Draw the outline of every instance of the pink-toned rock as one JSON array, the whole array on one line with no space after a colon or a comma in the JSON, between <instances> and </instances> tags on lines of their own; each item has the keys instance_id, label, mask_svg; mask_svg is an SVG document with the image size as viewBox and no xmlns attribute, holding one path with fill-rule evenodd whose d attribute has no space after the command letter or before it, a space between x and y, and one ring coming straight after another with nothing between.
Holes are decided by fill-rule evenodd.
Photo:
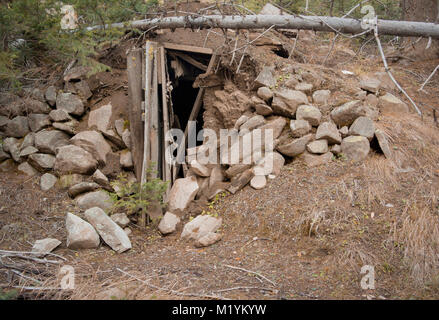
<instances>
[{"instance_id":1,"label":"pink-toned rock","mask_svg":"<svg viewBox=\"0 0 439 320\"><path fill-rule=\"evenodd\" d=\"M106 163L106 157L109 152L111 152L111 148L110 146L102 135L102 134L96 131L82 131L70 139L71 143L76 146L80 147L87 151L91 154L97 159L99 163L105 165Z\"/></svg>"},{"instance_id":2,"label":"pink-toned rock","mask_svg":"<svg viewBox=\"0 0 439 320\"><path fill-rule=\"evenodd\" d=\"M190 202L194 200L199 188L196 177L191 175L190 177L182 178L176 180L173 185L170 191L168 199L168 210L173 211L178 209L182 210L186 209Z\"/></svg>"}]
</instances>

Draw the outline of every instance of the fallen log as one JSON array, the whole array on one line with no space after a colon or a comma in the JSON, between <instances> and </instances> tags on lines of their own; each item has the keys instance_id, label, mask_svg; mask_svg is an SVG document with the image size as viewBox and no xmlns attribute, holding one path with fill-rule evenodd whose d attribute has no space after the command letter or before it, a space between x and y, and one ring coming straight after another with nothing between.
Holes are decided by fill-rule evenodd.
<instances>
[{"instance_id":1,"label":"fallen log","mask_svg":"<svg viewBox=\"0 0 439 320\"><path fill-rule=\"evenodd\" d=\"M262 29L272 27L286 29L296 29L322 31L332 32L336 31L341 33L350 34L358 34L365 31L361 25L361 20L346 18L319 16L287 15L255 15L235 16L207 15L205 16L186 16L158 18L133 21L106 25L105 28L111 27L118 28L135 28L143 30L152 28L157 29L198 28L216 28L239 29ZM383 20L378 19L378 30L380 35L388 35L418 37L426 37L439 38L439 24L422 22ZM87 27L88 31L100 29L104 28L104 26Z\"/></svg>"}]
</instances>

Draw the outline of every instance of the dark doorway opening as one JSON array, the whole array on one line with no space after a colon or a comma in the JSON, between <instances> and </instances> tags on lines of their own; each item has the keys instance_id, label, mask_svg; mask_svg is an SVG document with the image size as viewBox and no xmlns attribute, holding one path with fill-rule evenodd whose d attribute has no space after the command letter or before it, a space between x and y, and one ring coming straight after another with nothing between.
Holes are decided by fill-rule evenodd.
<instances>
[{"instance_id":1,"label":"dark doorway opening","mask_svg":"<svg viewBox=\"0 0 439 320\"><path fill-rule=\"evenodd\" d=\"M172 85L172 90L170 99L174 121L171 124L171 128L175 128L180 129L184 132L186 128L198 94L200 89L198 88L193 88L193 84L197 76L206 72L201 67L207 66L210 60L211 56L206 54L184 52L186 59L182 59L179 51L168 50L167 59L167 69L169 73L169 79ZM196 136L204 127L203 114L204 109L202 103L196 119ZM181 166L177 177L183 177L183 172ZM196 61L197 66L187 61L192 59ZM197 146L202 144L202 141L196 141ZM174 156L177 156L177 150L174 150ZM187 58L189 55L190 59Z\"/></svg>"}]
</instances>

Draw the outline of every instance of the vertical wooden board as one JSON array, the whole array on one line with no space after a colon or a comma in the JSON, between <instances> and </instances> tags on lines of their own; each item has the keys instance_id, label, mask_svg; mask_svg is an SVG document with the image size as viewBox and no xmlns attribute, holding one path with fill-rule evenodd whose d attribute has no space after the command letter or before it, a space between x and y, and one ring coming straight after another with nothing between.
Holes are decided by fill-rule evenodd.
<instances>
[{"instance_id":1,"label":"vertical wooden board","mask_svg":"<svg viewBox=\"0 0 439 320\"><path fill-rule=\"evenodd\" d=\"M158 69L157 67L158 83L159 85L162 84L162 69L161 67L162 63L161 48L162 48L161 46L156 48L157 52L156 50L157 61Z\"/></svg>"},{"instance_id":2,"label":"vertical wooden board","mask_svg":"<svg viewBox=\"0 0 439 320\"><path fill-rule=\"evenodd\" d=\"M157 47L154 45L153 71L152 76L151 99L151 110L150 117L151 125L150 130L151 159L152 171L151 177L156 178L159 172L159 167L161 164L159 150L159 133L158 104L158 60Z\"/></svg>"},{"instance_id":3,"label":"vertical wooden board","mask_svg":"<svg viewBox=\"0 0 439 320\"><path fill-rule=\"evenodd\" d=\"M132 144L131 149L134 165L134 171L137 178L140 182L142 170L144 138L143 133L142 112L141 107L143 98L142 95L142 80L141 73L142 75L143 58L142 49L135 49L128 52L127 57L127 68L128 82L130 105L128 114L129 118L131 137Z\"/></svg>"},{"instance_id":4,"label":"vertical wooden board","mask_svg":"<svg viewBox=\"0 0 439 320\"><path fill-rule=\"evenodd\" d=\"M144 184L147 180L147 170L150 165L150 156L151 152L150 147L150 138L151 116L151 100L152 73L153 65L154 51L153 44L147 40L145 48L145 62L144 66L145 72L145 91L144 130L144 147L141 178L141 183Z\"/></svg>"},{"instance_id":5,"label":"vertical wooden board","mask_svg":"<svg viewBox=\"0 0 439 320\"><path fill-rule=\"evenodd\" d=\"M165 195L166 199L171 187L171 163L166 161L166 153L169 148L169 143L167 135L166 135L170 128L167 95L167 81L168 83L166 68L166 52L164 48L160 46L160 64L162 83L162 105L163 127L163 150L162 154L163 168L163 180L168 182L168 188Z\"/></svg>"}]
</instances>

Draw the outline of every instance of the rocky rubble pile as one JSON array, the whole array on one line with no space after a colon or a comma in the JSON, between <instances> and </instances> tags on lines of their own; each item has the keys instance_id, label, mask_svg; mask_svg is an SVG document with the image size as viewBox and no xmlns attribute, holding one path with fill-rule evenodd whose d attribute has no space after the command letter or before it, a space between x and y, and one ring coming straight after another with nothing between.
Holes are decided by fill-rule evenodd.
<instances>
[{"instance_id":1,"label":"rocky rubble pile","mask_svg":"<svg viewBox=\"0 0 439 320\"><path fill-rule=\"evenodd\" d=\"M84 211L94 207L108 211L112 206L110 196L104 190L113 191L109 179L114 179L121 172L126 172L129 181L136 181L133 171L133 162L130 150L130 132L127 126L128 121L124 119L115 119L111 102L88 112L88 100L92 97L93 81L86 78L87 68L77 67L70 70L64 77L64 88L60 90L54 86L50 86L44 90L38 88L27 90L24 98L8 94L0 96L0 135L2 139L0 146L0 171L12 170L18 164L17 170L28 176L39 176L40 186L43 191L48 191L56 185L60 188L68 188L68 193L76 202L79 208ZM86 246L99 244L99 238L95 237L94 242L86 241ZM87 123L87 128L79 131L81 121ZM100 234L107 243L106 237Z\"/></svg>"},{"instance_id":2,"label":"rocky rubble pile","mask_svg":"<svg viewBox=\"0 0 439 320\"><path fill-rule=\"evenodd\" d=\"M173 212L186 209L193 200L203 198L211 200L219 193L227 191L234 194L248 184L255 189L263 189L270 179L274 179L279 174L287 159L299 159L309 167L319 166L338 158L356 162L365 160L371 150L370 143L376 137L379 146L386 157L391 158L392 154L385 133L375 127L375 122L381 113L400 112L408 112L408 106L392 94L384 91L380 79L363 77L358 84L358 90L350 100L339 103L330 103L333 93L329 90L314 90L314 84L303 81L302 77L291 77L283 87L277 88L272 69L264 67L256 80L256 88L252 97L248 98L250 107L234 122L234 130L229 131L233 141L224 154L221 144L216 144L220 164L202 163L198 159L204 159L212 146L207 142L200 146L187 150L189 170L186 177L176 180L170 193L167 214L171 222L161 226L161 232L167 234L175 231L175 225L179 222ZM272 129L272 141L262 141L262 148L254 148L254 139L264 134L268 129ZM239 163L230 161L230 154L239 154ZM244 102L243 93L230 90L232 97L239 96ZM225 92L215 92L215 97L223 97ZM212 243L221 237L211 234ZM226 106L217 110L230 110L231 106ZM205 218L198 216L195 220ZM187 236L183 230L182 237ZM250 147L242 148L249 143ZM226 97L219 101L227 101Z\"/></svg>"},{"instance_id":3,"label":"rocky rubble pile","mask_svg":"<svg viewBox=\"0 0 439 320\"><path fill-rule=\"evenodd\" d=\"M176 180L167 198L168 208L158 227L163 235L174 233L179 227L181 214L196 199L212 200L220 193L229 192L234 194L249 184L253 189L262 189L280 173L287 160L298 159L310 167L320 166L338 158L356 162L365 160L370 151L371 142L374 138L386 157L391 158L392 152L384 132L376 129L375 122L381 113L408 112L408 105L387 91L388 86L377 77L362 77L358 82L358 88L349 98L338 99L338 93L321 87L321 81L312 77L310 73L298 73L285 77L280 86L272 68L264 67L254 82L255 87L251 97L233 86L225 85L224 90L216 90L205 98L205 126L217 125L222 121L223 127L229 128L229 144L213 143L207 139L202 145L186 150L188 168L185 177ZM121 213L104 220L102 213L111 209L111 200L106 190L113 191L109 181L122 170L130 174L128 181L135 181L130 145L130 133L123 118L114 120L111 102L87 112L87 101L93 94L81 68L74 68L65 77L64 90L58 90L52 86L45 90L33 89L24 100L8 96L0 101L0 133L5 137L0 148L0 170L10 170L13 163L19 163L18 170L30 176L40 174L40 184L43 191L50 190L55 184L68 189L68 193L84 212L89 223L71 214L67 216L68 246L72 248L86 248L99 246L99 236L116 251L123 252L131 246L122 234L130 220ZM193 241L196 246L207 246L220 240L221 218L200 214L182 228L181 238ZM200 160L210 156L212 151L218 162L207 163ZM86 130L78 130L81 119L88 121ZM214 120L209 116L215 113L219 116ZM131 230L125 229L124 236Z\"/></svg>"}]
</instances>

